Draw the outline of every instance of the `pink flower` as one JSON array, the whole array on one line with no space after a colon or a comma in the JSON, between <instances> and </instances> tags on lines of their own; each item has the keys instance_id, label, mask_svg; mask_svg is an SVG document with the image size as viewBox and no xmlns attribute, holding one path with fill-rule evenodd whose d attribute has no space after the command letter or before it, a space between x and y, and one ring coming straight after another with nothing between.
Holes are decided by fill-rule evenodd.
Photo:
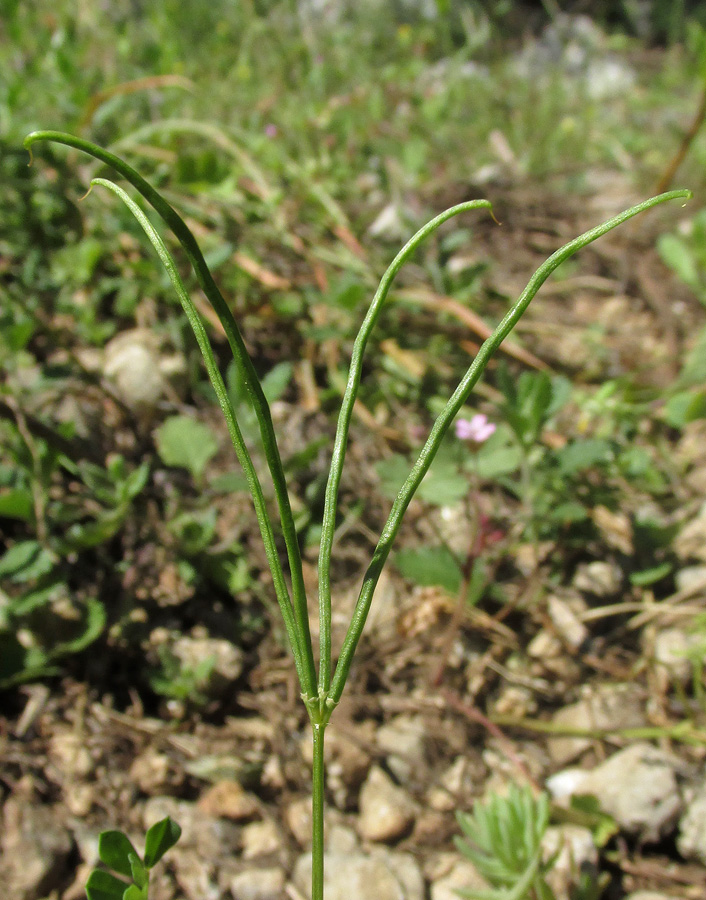
<instances>
[{"instance_id":1,"label":"pink flower","mask_svg":"<svg viewBox=\"0 0 706 900\"><path fill-rule=\"evenodd\" d=\"M487 417L483 414L476 414L470 420L462 419L457 420L455 424L455 436L461 440L470 441L477 443L482 443L488 439L496 430L496 425L488 421Z\"/></svg>"},{"instance_id":2,"label":"pink flower","mask_svg":"<svg viewBox=\"0 0 706 900\"><path fill-rule=\"evenodd\" d=\"M277 126L273 123L268 123L264 129L265 135L270 138L275 138L278 134L278 130Z\"/></svg>"}]
</instances>

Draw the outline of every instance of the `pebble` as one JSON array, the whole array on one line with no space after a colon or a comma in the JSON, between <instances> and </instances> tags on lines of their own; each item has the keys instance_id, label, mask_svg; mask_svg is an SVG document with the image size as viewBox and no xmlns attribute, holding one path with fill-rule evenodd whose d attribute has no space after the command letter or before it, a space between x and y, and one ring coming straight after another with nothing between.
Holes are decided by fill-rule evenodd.
<instances>
[{"instance_id":1,"label":"pebble","mask_svg":"<svg viewBox=\"0 0 706 900\"><path fill-rule=\"evenodd\" d=\"M235 824L224 819L213 818L200 811L195 803L166 796L149 798L145 803L142 811L143 823L145 830L168 815L182 827L182 833L178 846L182 849L195 849L204 859L213 859L234 854L239 847L240 829Z\"/></svg>"},{"instance_id":2,"label":"pebble","mask_svg":"<svg viewBox=\"0 0 706 900\"><path fill-rule=\"evenodd\" d=\"M687 687L692 679L693 665L688 653L703 644L703 637L695 633L688 633L678 627L671 627L658 632L654 639L653 650L655 666L658 682L664 691L671 684L676 684Z\"/></svg>"},{"instance_id":3,"label":"pebble","mask_svg":"<svg viewBox=\"0 0 706 900\"><path fill-rule=\"evenodd\" d=\"M226 640L207 637L199 637L181 636L170 647L171 653L177 658L184 668L194 671L207 660L213 660L213 667L206 676L203 684L199 682L199 689L210 697L217 698L232 688L232 683L241 675L243 668L243 650Z\"/></svg>"},{"instance_id":4,"label":"pebble","mask_svg":"<svg viewBox=\"0 0 706 900\"><path fill-rule=\"evenodd\" d=\"M160 352L158 337L150 330L137 328L121 332L106 345L103 363L103 374L114 382L122 400L130 409L141 414L153 414L160 400L183 379L187 371L185 358L180 354L166 355Z\"/></svg>"},{"instance_id":5,"label":"pebble","mask_svg":"<svg viewBox=\"0 0 706 900\"><path fill-rule=\"evenodd\" d=\"M86 747L84 738L72 731L57 731L52 736L50 743L50 755L54 763L61 769L62 773L70 778L86 778L93 772L95 765L90 752Z\"/></svg>"},{"instance_id":6,"label":"pebble","mask_svg":"<svg viewBox=\"0 0 706 900\"><path fill-rule=\"evenodd\" d=\"M47 896L60 886L65 876L73 844L69 831L54 818L48 808L21 803L14 797L9 797L4 804L2 830L0 841L3 853L0 857L0 883L5 889L5 896L14 900L38 900Z\"/></svg>"},{"instance_id":7,"label":"pebble","mask_svg":"<svg viewBox=\"0 0 706 900\"><path fill-rule=\"evenodd\" d=\"M357 834L353 829L341 824L332 824L327 827L325 838L325 843L326 851L334 855L343 855L355 852L360 850L360 846Z\"/></svg>"},{"instance_id":8,"label":"pebble","mask_svg":"<svg viewBox=\"0 0 706 900\"><path fill-rule=\"evenodd\" d=\"M350 900L374 895L375 900L424 900L424 881L419 866L412 855L391 851L385 848L377 848L367 855L361 853L347 854L326 854L324 862L324 889L326 900ZM307 898L311 898L311 854L305 854L299 858L295 866L293 880L296 887Z\"/></svg>"},{"instance_id":9,"label":"pebble","mask_svg":"<svg viewBox=\"0 0 706 900\"><path fill-rule=\"evenodd\" d=\"M530 658L534 659L543 660L554 659L560 656L563 651L561 643L556 636L546 629L541 629L530 642L527 648L527 653Z\"/></svg>"},{"instance_id":10,"label":"pebble","mask_svg":"<svg viewBox=\"0 0 706 900\"><path fill-rule=\"evenodd\" d=\"M598 560L579 565L573 580L573 585L576 589L603 599L615 596L621 588L623 581L622 571L618 565L611 562Z\"/></svg>"},{"instance_id":11,"label":"pebble","mask_svg":"<svg viewBox=\"0 0 706 900\"><path fill-rule=\"evenodd\" d=\"M312 804L312 797L300 797L290 802L286 807L284 811L284 820L289 829L299 845L303 847L309 846L311 842Z\"/></svg>"},{"instance_id":12,"label":"pebble","mask_svg":"<svg viewBox=\"0 0 706 900\"><path fill-rule=\"evenodd\" d=\"M435 881L431 886L430 895L432 900L459 900L459 890L476 890L481 891L486 890L490 887L487 882L480 874L470 860L458 859L447 874Z\"/></svg>"},{"instance_id":13,"label":"pebble","mask_svg":"<svg viewBox=\"0 0 706 900\"><path fill-rule=\"evenodd\" d=\"M641 693L637 686L626 684L606 684L588 692L581 700L559 710L554 716L552 721L555 726L571 729L589 730L594 729L609 729L641 727L646 724ZM558 736L549 738L547 742L547 749L555 765L563 766L577 758L592 745L591 739L582 737Z\"/></svg>"},{"instance_id":14,"label":"pebble","mask_svg":"<svg viewBox=\"0 0 706 900\"><path fill-rule=\"evenodd\" d=\"M702 594L706 592L706 565L695 565L691 566L687 566L678 571L675 576L675 585L678 591L699 590Z\"/></svg>"},{"instance_id":15,"label":"pebble","mask_svg":"<svg viewBox=\"0 0 706 900\"><path fill-rule=\"evenodd\" d=\"M69 812L74 816L80 819L87 817L93 807L96 796L96 791L94 783L83 783L79 782L70 784L64 785L63 795L64 801Z\"/></svg>"},{"instance_id":16,"label":"pebble","mask_svg":"<svg viewBox=\"0 0 706 900\"><path fill-rule=\"evenodd\" d=\"M555 857L555 861L547 877L547 882L557 897L569 897L578 885L581 873L587 870L597 871L599 857L591 832L588 828L571 824L557 826L549 826L542 839L542 851L545 860Z\"/></svg>"},{"instance_id":17,"label":"pebble","mask_svg":"<svg viewBox=\"0 0 706 900\"><path fill-rule=\"evenodd\" d=\"M230 883L230 891L234 900L280 900L284 896L285 878L283 871L278 868L264 868L262 869L248 869L233 876Z\"/></svg>"},{"instance_id":18,"label":"pebble","mask_svg":"<svg viewBox=\"0 0 706 900\"><path fill-rule=\"evenodd\" d=\"M409 831L414 821L414 809L411 799L403 789L395 785L386 773L378 767L372 767L361 790L359 800L360 815L358 821L358 831L363 839L379 842L395 841Z\"/></svg>"},{"instance_id":19,"label":"pebble","mask_svg":"<svg viewBox=\"0 0 706 900\"><path fill-rule=\"evenodd\" d=\"M675 900L674 895L667 895L662 893L649 890L639 890L639 891L631 893L625 897L625 900Z\"/></svg>"},{"instance_id":20,"label":"pebble","mask_svg":"<svg viewBox=\"0 0 706 900\"><path fill-rule=\"evenodd\" d=\"M142 792L148 795L154 794L170 783L173 765L168 755L159 752L152 748L148 748L134 760L130 768L130 778L139 788Z\"/></svg>"},{"instance_id":21,"label":"pebble","mask_svg":"<svg viewBox=\"0 0 706 900\"><path fill-rule=\"evenodd\" d=\"M200 854L192 850L182 850L176 849L169 855L170 865L174 870L177 883L190 900L220 900L221 892L214 880L214 865L201 858Z\"/></svg>"},{"instance_id":22,"label":"pebble","mask_svg":"<svg viewBox=\"0 0 706 900\"><path fill-rule=\"evenodd\" d=\"M574 598L573 605L569 600L554 596L549 596L547 603L547 610L550 618L559 636L565 644L572 649L576 650L581 647L588 637L588 629L579 618L573 606L579 606L582 610L586 606L581 598Z\"/></svg>"},{"instance_id":23,"label":"pebble","mask_svg":"<svg viewBox=\"0 0 706 900\"><path fill-rule=\"evenodd\" d=\"M248 824L243 827L241 836L242 844L242 858L246 860L275 853L282 849L282 839L278 828L272 820L265 820Z\"/></svg>"},{"instance_id":24,"label":"pebble","mask_svg":"<svg viewBox=\"0 0 706 900\"><path fill-rule=\"evenodd\" d=\"M679 823L679 835L677 841L677 846L681 855L686 858L699 860L702 864L706 864L706 785L705 783L688 804L686 810Z\"/></svg>"},{"instance_id":25,"label":"pebble","mask_svg":"<svg viewBox=\"0 0 706 900\"><path fill-rule=\"evenodd\" d=\"M230 780L224 780L213 785L198 799L197 806L200 811L208 816L226 818L235 821L241 821L252 818L259 812L259 804L257 798L245 790L239 782Z\"/></svg>"},{"instance_id":26,"label":"pebble","mask_svg":"<svg viewBox=\"0 0 706 900\"><path fill-rule=\"evenodd\" d=\"M343 810L350 808L355 802L357 794L370 766L370 756L364 748L370 744L373 738L373 733L363 726L356 730L352 728L344 734L333 724L327 731L325 751L327 767L327 787L337 808ZM307 736L305 753L308 759L312 758L312 740Z\"/></svg>"},{"instance_id":27,"label":"pebble","mask_svg":"<svg viewBox=\"0 0 706 900\"><path fill-rule=\"evenodd\" d=\"M424 763L425 757L425 739L426 731L423 717L402 714L397 716L379 728L376 737L378 746L386 755L386 760L388 767L398 780L405 783L409 781L415 769Z\"/></svg>"},{"instance_id":28,"label":"pebble","mask_svg":"<svg viewBox=\"0 0 706 900\"><path fill-rule=\"evenodd\" d=\"M645 742L638 742L618 752L593 770L570 769L561 771L547 780L547 787L557 800L576 794L590 794L596 797L602 810L612 816L623 830L639 836L643 841L655 841L670 832L684 805L677 785L676 772L683 767L676 758Z\"/></svg>"},{"instance_id":29,"label":"pebble","mask_svg":"<svg viewBox=\"0 0 706 900\"><path fill-rule=\"evenodd\" d=\"M673 543L674 551L682 561L697 560L701 562L706 562L706 504L703 504L697 515L683 526Z\"/></svg>"},{"instance_id":30,"label":"pebble","mask_svg":"<svg viewBox=\"0 0 706 900\"><path fill-rule=\"evenodd\" d=\"M628 516L622 512L614 512L599 504L593 510L592 516L594 523L607 543L621 554L630 555L634 552L633 543L633 531L631 522Z\"/></svg>"}]
</instances>

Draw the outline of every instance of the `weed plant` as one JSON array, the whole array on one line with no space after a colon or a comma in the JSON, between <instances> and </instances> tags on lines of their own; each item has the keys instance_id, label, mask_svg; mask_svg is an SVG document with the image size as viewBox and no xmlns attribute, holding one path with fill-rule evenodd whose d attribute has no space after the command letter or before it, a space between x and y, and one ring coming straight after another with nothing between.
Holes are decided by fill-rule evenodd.
<instances>
[{"instance_id":1,"label":"weed plant","mask_svg":"<svg viewBox=\"0 0 706 900\"><path fill-rule=\"evenodd\" d=\"M365 349L395 276L421 243L447 220L466 212L492 208L488 200L472 200L449 208L424 225L403 247L385 272L354 343L350 368L337 426L323 512L318 572L319 657L317 666L311 638L299 540L267 399L234 316L220 291L189 227L163 196L121 158L84 139L55 131L41 131L30 134L24 143L29 149L38 141L53 141L84 151L122 175L154 209L177 237L195 272L199 284L223 325L243 390L253 410L274 489L287 559L286 568L278 555L274 523L233 402L219 370L201 318L184 285L172 255L141 207L119 185L100 177L91 181L113 192L134 215L163 263L194 333L252 497L300 687L312 727L313 741L312 900L322 900L324 884L324 741L326 726L342 695L366 621L376 587L407 508L429 470L445 436L497 348L514 327L547 277L574 253L632 217L668 200L689 198L690 192L676 189L647 200L588 231L559 249L534 273L523 292L482 347L437 418L417 458L397 494L363 580L353 616L335 665L331 636L331 592L330 575L339 488L346 454L349 427L360 382ZM148 882L146 870L160 854L148 852L144 861L113 831L110 839L104 837L105 861L133 883L92 875L89 900L142 900L147 896ZM513 426L521 442L531 441L542 415L541 405L530 401L535 392L519 385L528 397L530 413ZM161 852L179 836L175 827L166 820L157 829L169 838L158 844Z\"/></svg>"}]
</instances>

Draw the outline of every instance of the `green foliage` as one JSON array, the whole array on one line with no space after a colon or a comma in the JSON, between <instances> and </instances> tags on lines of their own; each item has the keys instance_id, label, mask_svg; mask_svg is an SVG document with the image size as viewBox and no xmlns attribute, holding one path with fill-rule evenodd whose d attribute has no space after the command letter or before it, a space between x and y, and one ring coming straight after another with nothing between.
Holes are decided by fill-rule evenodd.
<instances>
[{"instance_id":1,"label":"green foliage","mask_svg":"<svg viewBox=\"0 0 706 900\"><path fill-rule=\"evenodd\" d=\"M506 797L492 792L485 802L477 802L471 813L457 812L457 821L466 839L455 838L457 849L472 862L479 872L494 888L488 891L459 890L459 894L469 900L554 900L554 895L546 881L546 876L554 864L554 858L543 862L541 843L549 823L550 805L548 795L543 793L535 798L529 787L511 784Z\"/></svg>"},{"instance_id":2,"label":"green foliage","mask_svg":"<svg viewBox=\"0 0 706 900\"><path fill-rule=\"evenodd\" d=\"M179 415L167 418L157 431L155 436L158 452L163 462L167 465L186 468L196 480L200 481L208 464L218 450L218 441L212 430L202 423L188 416Z\"/></svg>"},{"instance_id":3,"label":"green foliage","mask_svg":"<svg viewBox=\"0 0 706 900\"><path fill-rule=\"evenodd\" d=\"M405 549L397 553L395 557L395 565L402 576L421 586L439 585L455 596L461 586L462 574L458 561L447 547L443 546L436 547L430 546L417 549Z\"/></svg>"},{"instance_id":4,"label":"green foliage","mask_svg":"<svg viewBox=\"0 0 706 900\"><path fill-rule=\"evenodd\" d=\"M532 446L538 441L547 422L568 401L571 385L565 378L551 379L547 373L542 371L537 372L525 371L516 379L512 378L506 365L502 364L498 369L498 385L504 397L500 412L511 428L520 445L525 448Z\"/></svg>"},{"instance_id":5,"label":"green foliage","mask_svg":"<svg viewBox=\"0 0 706 900\"><path fill-rule=\"evenodd\" d=\"M182 663L168 648L161 646L157 649L161 668L150 674L149 679L150 686L157 694L172 699L188 702L198 707L203 706L208 702L208 696L204 691L217 661L212 657L204 659L194 667L190 667Z\"/></svg>"},{"instance_id":6,"label":"green foliage","mask_svg":"<svg viewBox=\"0 0 706 900\"><path fill-rule=\"evenodd\" d=\"M425 476L418 489L418 497L431 505L442 506L452 505L466 496L470 488L470 481L460 470L460 455L450 442L443 446L437 456L436 466ZM398 454L395 454L376 464L375 468L380 480L380 489L385 496L395 498L409 472L411 461Z\"/></svg>"},{"instance_id":7,"label":"green foliage","mask_svg":"<svg viewBox=\"0 0 706 900\"><path fill-rule=\"evenodd\" d=\"M86 886L87 900L148 900L149 892L149 872L177 842L181 834L181 827L169 816L151 826L146 835L144 859L141 859L127 836L122 831L112 830L102 832L99 837L98 848L99 858L112 872L101 869L94 869L89 876Z\"/></svg>"},{"instance_id":8,"label":"green foliage","mask_svg":"<svg viewBox=\"0 0 706 900\"><path fill-rule=\"evenodd\" d=\"M41 439L32 440L31 448L18 429L0 424L0 431L4 431L4 446L14 466L0 467L0 518L14 519L37 529L44 539L22 538L10 543L0 557L0 690L25 681L60 673L60 661L82 652L101 636L107 622L107 613L102 598L71 589L72 564L69 555L78 554L72 565L83 564L83 557L112 540L123 527L133 509L134 502L146 486L150 471L147 462L130 471L121 455L111 456L104 467L84 460L73 461ZM67 475L74 479L74 492L51 499L48 495L50 484Z\"/></svg>"},{"instance_id":9,"label":"green foliage","mask_svg":"<svg viewBox=\"0 0 706 900\"><path fill-rule=\"evenodd\" d=\"M332 672L330 563L336 524L338 494L353 410L360 385L365 349L396 275L415 250L446 221L463 212L491 206L486 200L469 201L448 209L419 229L392 261L382 279L354 343L349 374L335 436L333 457L325 494L319 562L319 667L317 675L310 630L300 547L267 397L232 312L216 284L190 228L172 206L123 159L86 140L58 132L35 132L25 140L28 147L38 140L56 141L81 150L114 168L146 199L174 233L189 258L198 281L219 318L228 340L240 380L246 387L258 424L260 437L275 492L291 575L291 592L285 578L260 480L239 424L235 405L220 373L205 328L166 245L138 204L120 187L101 178L92 180L116 194L133 214L162 261L197 340L235 450L248 481L302 691L313 728L313 837L312 898L321 900L323 893L323 822L324 730L344 688L356 648L361 636L377 584L408 505L424 481L450 427L501 342L508 336L545 280L566 259L619 224L663 201L690 196L687 191L675 191L648 200L582 235L560 248L534 273L522 294L482 347L432 427L428 439L398 493L367 572L334 672ZM505 392L510 423L525 450L529 435L538 436L552 403L551 383L538 377L524 380L516 390L506 378ZM207 463L194 440L184 439L182 422L173 440L167 442L169 460L192 467L198 476ZM524 878L541 870L538 856ZM164 457L164 433L157 442ZM144 887L136 882L135 891Z\"/></svg>"}]
</instances>

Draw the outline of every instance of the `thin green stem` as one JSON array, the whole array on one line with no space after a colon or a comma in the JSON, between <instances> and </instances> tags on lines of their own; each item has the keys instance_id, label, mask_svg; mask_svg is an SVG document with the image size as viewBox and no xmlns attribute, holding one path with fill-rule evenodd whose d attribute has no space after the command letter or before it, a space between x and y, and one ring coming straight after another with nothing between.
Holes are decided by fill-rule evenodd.
<instances>
[{"instance_id":1,"label":"thin green stem","mask_svg":"<svg viewBox=\"0 0 706 900\"><path fill-rule=\"evenodd\" d=\"M406 261L423 241L447 220L465 211L482 208L492 209L488 200L473 200L455 206L438 215L419 230L405 245L396 256L384 274L354 343L348 379L339 416L325 498L318 568L320 634L319 695L324 696L330 687L331 669L331 606L330 569L339 489L346 451L351 417L361 378L363 358L368 340L377 320L394 278Z\"/></svg>"},{"instance_id":2,"label":"thin green stem","mask_svg":"<svg viewBox=\"0 0 706 900\"><path fill-rule=\"evenodd\" d=\"M323 900L324 878L324 797L325 775L324 750L325 724L313 724L313 758L312 783L312 900Z\"/></svg>"},{"instance_id":3,"label":"thin green stem","mask_svg":"<svg viewBox=\"0 0 706 900\"><path fill-rule=\"evenodd\" d=\"M545 280L563 262L579 250L634 216L668 200L689 198L693 195L688 190L676 190L659 195L641 203L586 232L559 249L539 267L516 302L491 335L482 345L476 357L442 412L435 421L428 438L408 477L397 495L365 576L351 622L344 641L329 693L328 704L330 709L340 700L356 648L366 621L374 591L407 507L428 470L451 423L480 378L490 358L514 327Z\"/></svg>"},{"instance_id":4,"label":"thin green stem","mask_svg":"<svg viewBox=\"0 0 706 900\"><path fill-rule=\"evenodd\" d=\"M155 249L168 274L193 331L202 354L208 374L227 424L228 430L239 461L245 474L252 497L274 583L275 590L295 660L298 675L304 689L303 657L292 609L291 602L277 551L272 525L259 479L239 426L233 405L216 362L204 325L182 281L173 258L143 211L122 188L108 180L96 178L90 183L103 186L118 196L126 205L138 222Z\"/></svg>"},{"instance_id":5,"label":"thin green stem","mask_svg":"<svg viewBox=\"0 0 706 900\"><path fill-rule=\"evenodd\" d=\"M214 280L192 233L184 221L171 206L145 179L123 160L95 144L78 137L60 132L48 130L34 132L26 137L24 143L29 150L36 141L46 140L57 142L83 151L113 168L129 181L153 207L172 230L182 246L194 269L197 280L220 319L258 420L262 442L277 500L291 574L294 613L303 665L303 693L311 699L316 695L316 671L314 662L303 577L301 555L283 469L268 404L234 317Z\"/></svg>"}]
</instances>

